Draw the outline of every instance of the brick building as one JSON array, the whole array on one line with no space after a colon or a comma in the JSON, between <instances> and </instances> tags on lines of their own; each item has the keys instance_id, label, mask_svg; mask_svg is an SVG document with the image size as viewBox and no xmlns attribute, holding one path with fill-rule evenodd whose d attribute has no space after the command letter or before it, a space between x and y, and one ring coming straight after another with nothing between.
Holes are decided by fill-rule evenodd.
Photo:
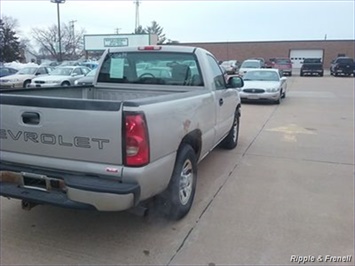
<instances>
[{"instance_id":1,"label":"brick building","mask_svg":"<svg viewBox=\"0 0 355 266\"><path fill-rule=\"evenodd\" d=\"M300 67L300 62L306 57L321 58L325 67L329 66L331 61L340 54L354 58L355 40L316 40L314 41L271 41L249 42L222 42L200 43L180 43L180 45L198 46L207 50L214 54L218 60L227 60L236 59L240 61L253 57L262 57L267 60L274 57L289 57L293 62L295 68Z\"/></svg>"}]
</instances>

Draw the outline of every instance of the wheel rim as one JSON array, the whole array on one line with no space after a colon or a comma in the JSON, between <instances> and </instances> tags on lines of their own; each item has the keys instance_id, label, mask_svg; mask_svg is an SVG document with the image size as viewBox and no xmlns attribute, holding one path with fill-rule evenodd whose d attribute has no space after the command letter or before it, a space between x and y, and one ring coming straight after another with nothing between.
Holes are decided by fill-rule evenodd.
<instances>
[{"instance_id":1,"label":"wheel rim","mask_svg":"<svg viewBox=\"0 0 355 266\"><path fill-rule=\"evenodd\" d=\"M186 160L183 165L183 166L180 177L179 188L179 195L180 201L182 205L186 205L188 202L191 196L193 183L193 177L194 173L193 172L193 168L192 164L190 160Z\"/></svg>"}]
</instances>

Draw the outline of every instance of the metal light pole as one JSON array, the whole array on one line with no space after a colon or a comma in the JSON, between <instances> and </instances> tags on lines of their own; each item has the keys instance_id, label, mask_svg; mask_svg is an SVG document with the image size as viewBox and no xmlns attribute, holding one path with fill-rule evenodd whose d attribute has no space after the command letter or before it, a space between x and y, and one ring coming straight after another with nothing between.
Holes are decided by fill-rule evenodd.
<instances>
[{"instance_id":1,"label":"metal light pole","mask_svg":"<svg viewBox=\"0 0 355 266\"><path fill-rule=\"evenodd\" d=\"M61 39L60 22L60 17L59 4L64 3L65 3L66 0L49 0L53 3L56 3L57 5L57 11L58 27L58 32L59 48L59 60L61 63L62 59Z\"/></svg>"}]
</instances>

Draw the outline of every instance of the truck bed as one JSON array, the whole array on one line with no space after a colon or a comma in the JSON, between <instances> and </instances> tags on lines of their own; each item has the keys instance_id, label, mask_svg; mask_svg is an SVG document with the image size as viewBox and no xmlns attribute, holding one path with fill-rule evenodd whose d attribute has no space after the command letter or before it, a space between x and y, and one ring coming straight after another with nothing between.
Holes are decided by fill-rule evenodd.
<instances>
[{"instance_id":1,"label":"truck bed","mask_svg":"<svg viewBox=\"0 0 355 266\"><path fill-rule=\"evenodd\" d=\"M105 88L95 87L69 87L45 88L37 88L13 90L1 90L0 93L5 95L8 94L26 96L35 96L55 98L85 99L90 100L118 101L125 101L135 99L141 99L171 94L180 92L184 91L178 91L150 89L127 89Z\"/></svg>"}]
</instances>

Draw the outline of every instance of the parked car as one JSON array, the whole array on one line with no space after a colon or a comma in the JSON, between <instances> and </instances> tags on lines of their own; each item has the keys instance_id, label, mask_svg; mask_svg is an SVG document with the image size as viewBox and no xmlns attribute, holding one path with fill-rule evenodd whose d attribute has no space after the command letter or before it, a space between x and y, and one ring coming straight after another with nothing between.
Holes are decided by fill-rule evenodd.
<instances>
[{"instance_id":1,"label":"parked car","mask_svg":"<svg viewBox=\"0 0 355 266\"><path fill-rule=\"evenodd\" d=\"M91 69L96 69L98 66L98 62L91 62L87 61L89 62L83 62L78 65L83 66L90 68Z\"/></svg>"},{"instance_id":2,"label":"parked car","mask_svg":"<svg viewBox=\"0 0 355 266\"><path fill-rule=\"evenodd\" d=\"M265 68L273 68L275 60L275 58L270 58L269 60L265 62L264 67Z\"/></svg>"},{"instance_id":3,"label":"parked car","mask_svg":"<svg viewBox=\"0 0 355 266\"><path fill-rule=\"evenodd\" d=\"M65 66L76 66L80 65L80 62L75 60L65 60L63 61L58 65L62 67Z\"/></svg>"},{"instance_id":4,"label":"parked car","mask_svg":"<svg viewBox=\"0 0 355 266\"><path fill-rule=\"evenodd\" d=\"M53 70L49 75L36 78L33 79L30 85L30 87L47 87L66 86L70 86L74 85L75 80L79 79L79 78L83 77L90 72L90 69L86 67L78 66L67 66L63 67L58 67Z\"/></svg>"},{"instance_id":5,"label":"parked car","mask_svg":"<svg viewBox=\"0 0 355 266\"><path fill-rule=\"evenodd\" d=\"M14 74L15 74L19 71L16 69L8 67L0 66L0 77L8 76Z\"/></svg>"},{"instance_id":6,"label":"parked car","mask_svg":"<svg viewBox=\"0 0 355 266\"><path fill-rule=\"evenodd\" d=\"M292 76L292 63L290 59L288 58L273 58L272 64L272 68L276 68L277 69L282 70L283 75L287 74L288 76Z\"/></svg>"},{"instance_id":7,"label":"parked car","mask_svg":"<svg viewBox=\"0 0 355 266\"><path fill-rule=\"evenodd\" d=\"M37 76L48 75L54 69L50 67L25 67L21 69L15 74L11 75L0 78L0 85L1 87L12 88L25 88L30 86L31 80Z\"/></svg>"},{"instance_id":8,"label":"parked car","mask_svg":"<svg viewBox=\"0 0 355 266\"><path fill-rule=\"evenodd\" d=\"M262 62L260 60L256 59L248 59L244 61L243 62L239 70L239 75L242 76L246 74L249 70L254 69L261 69L262 67Z\"/></svg>"},{"instance_id":9,"label":"parked car","mask_svg":"<svg viewBox=\"0 0 355 266\"><path fill-rule=\"evenodd\" d=\"M226 70L228 74L232 74L237 73L239 67L238 62L237 60L230 60L226 61L223 61L220 65Z\"/></svg>"},{"instance_id":10,"label":"parked car","mask_svg":"<svg viewBox=\"0 0 355 266\"><path fill-rule=\"evenodd\" d=\"M60 64L56 61L48 60L42 60L41 64L40 65L40 66L51 67L56 67Z\"/></svg>"},{"instance_id":11,"label":"parked car","mask_svg":"<svg viewBox=\"0 0 355 266\"><path fill-rule=\"evenodd\" d=\"M315 74L319 76L323 76L324 75L324 71L323 64L320 58L305 58L303 61L300 71L300 76L309 75L313 75Z\"/></svg>"},{"instance_id":12,"label":"parked car","mask_svg":"<svg viewBox=\"0 0 355 266\"><path fill-rule=\"evenodd\" d=\"M348 76L352 74L354 75L354 61L352 58L348 57L339 57L337 58L331 62L330 73L330 74L335 76L342 75Z\"/></svg>"},{"instance_id":13,"label":"parked car","mask_svg":"<svg viewBox=\"0 0 355 266\"><path fill-rule=\"evenodd\" d=\"M78 79L74 81L74 85L77 86L83 86L92 85L94 81L95 75L97 71L97 68L96 68L94 69L93 69L83 77Z\"/></svg>"},{"instance_id":14,"label":"parked car","mask_svg":"<svg viewBox=\"0 0 355 266\"><path fill-rule=\"evenodd\" d=\"M261 68L264 68L265 66L265 59L261 57L254 57L249 59L259 60L261 63Z\"/></svg>"},{"instance_id":15,"label":"parked car","mask_svg":"<svg viewBox=\"0 0 355 266\"><path fill-rule=\"evenodd\" d=\"M279 105L281 99L286 97L287 82L287 78L282 76L282 71L277 69L252 69L245 74L243 78L244 82L244 86L238 89L240 93L240 97L242 101L253 100L265 100L274 102Z\"/></svg>"}]
</instances>

